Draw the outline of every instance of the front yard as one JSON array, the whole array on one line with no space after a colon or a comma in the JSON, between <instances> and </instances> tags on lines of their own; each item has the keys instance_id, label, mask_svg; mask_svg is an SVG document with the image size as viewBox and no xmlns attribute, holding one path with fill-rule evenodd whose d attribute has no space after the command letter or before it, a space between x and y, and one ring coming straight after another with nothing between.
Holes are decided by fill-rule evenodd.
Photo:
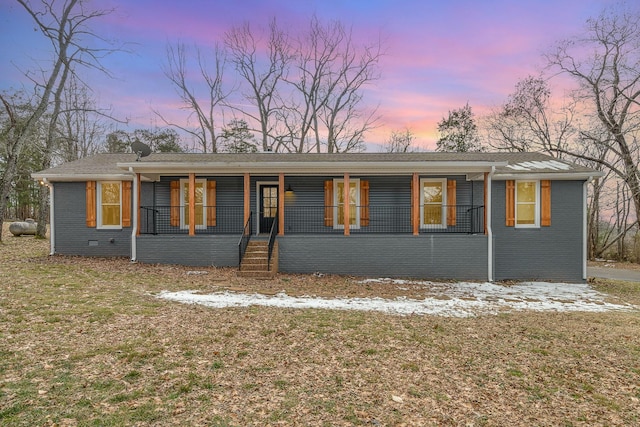
<instances>
[{"instance_id":1,"label":"front yard","mask_svg":"<svg viewBox=\"0 0 640 427\"><path fill-rule=\"evenodd\" d=\"M219 426L276 425L479 425L565 425L632 425L640 423L640 319L639 311L595 313L580 312L566 313L525 311L465 318L385 314L379 312L257 307L218 309L163 300L155 296L162 291L198 290L200 294L223 290L271 295L284 291L290 296L424 298L424 287L400 286L392 282L362 283L347 277L281 275L273 281L254 281L236 278L234 270L130 264L126 259L92 259L47 256L49 243L29 237L15 238L5 231L0 257L0 425L106 425L208 425ZM640 305L640 285L623 282L597 282L592 286L609 295L610 302Z\"/></svg>"}]
</instances>

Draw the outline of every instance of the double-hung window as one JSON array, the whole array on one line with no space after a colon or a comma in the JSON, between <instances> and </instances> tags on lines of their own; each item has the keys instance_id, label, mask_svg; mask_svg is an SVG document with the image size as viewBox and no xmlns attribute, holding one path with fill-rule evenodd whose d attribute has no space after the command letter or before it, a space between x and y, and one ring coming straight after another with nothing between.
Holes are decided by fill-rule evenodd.
<instances>
[{"instance_id":1,"label":"double-hung window","mask_svg":"<svg viewBox=\"0 0 640 427\"><path fill-rule=\"evenodd\" d=\"M195 209L195 228L206 228L206 215L207 213L205 208L206 204L206 179L197 179L195 182L195 199L194 203ZM182 200L182 210L180 220L180 224L182 228L189 228L190 222L190 196L189 179L180 179L180 200Z\"/></svg>"},{"instance_id":2,"label":"double-hung window","mask_svg":"<svg viewBox=\"0 0 640 427\"><path fill-rule=\"evenodd\" d=\"M516 181L515 186L515 226L524 228L529 227L540 227L540 209L539 205L540 197L540 190L539 181Z\"/></svg>"},{"instance_id":3,"label":"double-hung window","mask_svg":"<svg viewBox=\"0 0 640 427\"><path fill-rule=\"evenodd\" d=\"M443 179L420 179L420 224L421 228L445 228L447 225L447 215L445 209L447 205L447 181L444 177Z\"/></svg>"},{"instance_id":4,"label":"double-hung window","mask_svg":"<svg viewBox=\"0 0 640 427\"><path fill-rule=\"evenodd\" d=\"M122 181L101 181L97 183L97 228L102 229L118 229L122 228Z\"/></svg>"},{"instance_id":5,"label":"double-hung window","mask_svg":"<svg viewBox=\"0 0 640 427\"><path fill-rule=\"evenodd\" d=\"M349 180L349 187L348 191L345 187L344 179L334 179L334 187L336 190L334 193L334 220L335 228L344 228L345 222L345 204L349 203L349 227L356 229L360 227L360 209L357 208L360 204L360 180L356 178Z\"/></svg>"},{"instance_id":6,"label":"double-hung window","mask_svg":"<svg viewBox=\"0 0 640 427\"><path fill-rule=\"evenodd\" d=\"M535 228L551 226L551 180L507 180L505 185L506 193L506 226L520 228Z\"/></svg>"}]
</instances>

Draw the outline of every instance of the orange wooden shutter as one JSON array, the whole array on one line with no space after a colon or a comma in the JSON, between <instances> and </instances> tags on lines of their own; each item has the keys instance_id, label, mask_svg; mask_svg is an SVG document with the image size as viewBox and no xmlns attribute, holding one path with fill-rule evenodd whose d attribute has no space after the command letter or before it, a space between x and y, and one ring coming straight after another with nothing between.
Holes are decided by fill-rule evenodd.
<instances>
[{"instance_id":1,"label":"orange wooden shutter","mask_svg":"<svg viewBox=\"0 0 640 427\"><path fill-rule=\"evenodd\" d=\"M326 180L324 183L324 202L325 206L324 211L324 225L332 227L333 225L333 180Z\"/></svg>"},{"instance_id":2,"label":"orange wooden shutter","mask_svg":"<svg viewBox=\"0 0 640 427\"><path fill-rule=\"evenodd\" d=\"M411 194L410 201L410 209L411 225L413 229L414 218L414 214L413 195L413 190L414 192L413 185L414 187L413 179L411 179L410 184L410 196Z\"/></svg>"},{"instance_id":3,"label":"orange wooden shutter","mask_svg":"<svg viewBox=\"0 0 640 427\"><path fill-rule=\"evenodd\" d=\"M506 180L506 203L505 201L506 208L506 226L510 227L515 225L515 180Z\"/></svg>"},{"instance_id":4,"label":"orange wooden shutter","mask_svg":"<svg viewBox=\"0 0 640 427\"><path fill-rule=\"evenodd\" d=\"M180 226L180 182L176 180L171 181L170 188L170 225L175 227Z\"/></svg>"},{"instance_id":5,"label":"orange wooden shutter","mask_svg":"<svg viewBox=\"0 0 640 427\"><path fill-rule=\"evenodd\" d=\"M551 226L551 180L541 180L541 226Z\"/></svg>"},{"instance_id":6,"label":"orange wooden shutter","mask_svg":"<svg viewBox=\"0 0 640 427\"><path fill-rule=\"evenodd\" d=\"M96 181L86 181L86 227L96 227Z\"/></svg>"},{"instance_id":7,"label":"orange wooden shutter","mask_svg":"<svg viewBox=\"0 0 640 427\"><path fill-rule=\"evenodd\" d=\"M447 226L455 226L457 218L456 193L456 188L457 182L454 180L447 180Z\"/></svg>"},{"instance_id":8,"label":"orange wooden shutter","mask_svg":"<svg viewBox=\"0 0 640 427\"><path fill-rule=\"evenodd\" d=\"M131 193L132 181L122 181L122 227L131 227Z\"/></svg>"},{"instance_id":9,"label":"orange wooden shutter","mask_svg":"<svg viewBox=\"0 0 640 427\"><path fill-rule=\"evenodd\" d=\"M211 180L207 180L206 196L207 208L207 226L216 226L216 181Z\"/></svg>"},{"instance_id":10,"label":"orange wooden shutter","mask_svg":"<svg viewBox=\"0 0 640 427\"><path fill-rule=\"evenodd\" d=\"M413 235L419 235L420 219L420 199L419 176L416 172L412 174L410 189L411 191L411 207L410 211L411 215L411 223L412 231Z\"/></svg>"},{"instance_id":11,"label":"orange wooden shutter","mask_svg":"<svg viewBox=\"0 0 640 427\"><path fill-rule=\"evenodd\" d=\"M368 226L370 221L369 214L369 182L361 180L360 183L360 226Z\"/></svg>"}]
</instances>

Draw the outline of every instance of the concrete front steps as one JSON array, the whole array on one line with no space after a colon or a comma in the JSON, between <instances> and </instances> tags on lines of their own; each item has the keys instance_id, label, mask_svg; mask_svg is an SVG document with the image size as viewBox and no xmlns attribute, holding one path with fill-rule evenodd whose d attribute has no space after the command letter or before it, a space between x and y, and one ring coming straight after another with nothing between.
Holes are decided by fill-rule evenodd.
<instances>
[{"instance_id":1,"label":"concrete front steps","mask_svg":"<svg viewBox=\"0 0 640 427\"><path fill-rule=\"evenodd\" d=\"M274 243L270 269L268 269L268 241L264 240L251 240L248 245L238 272L238 277L261 279L269 279L276 276L278 268L278 241Z\"/></svg>"}]
</instances>

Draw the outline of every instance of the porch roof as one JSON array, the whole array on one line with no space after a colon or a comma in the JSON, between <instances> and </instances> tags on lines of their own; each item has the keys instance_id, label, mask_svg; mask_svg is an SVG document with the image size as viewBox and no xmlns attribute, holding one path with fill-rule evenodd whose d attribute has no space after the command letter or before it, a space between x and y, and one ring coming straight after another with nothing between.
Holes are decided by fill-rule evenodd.
<instances>
[{"instance_id":1,"label":"porch roof","mask_svg":"<svg viewBox=\"0 0 640 427\"><path fill-rule=\"evenodd\" d=\"M469 179L482 180L485 173L495 168L494 179L585 179L595 176L601 176L600 172L540 153L455 153L423 152L419 153L376 153L308 154L270 153L236 154L226 153L205 154L199 153L155 153L136 161L136 154L101 154L67 163L33 174L33 179L53 181L76 181L110 179L132 179L133 173L140 173L145 180L155 180L162 175L184 175L190 173L213 175L239 175L244 173L270 175L281 173L300 175L340 175L344 173L367 175L399 175L415 173L430 174L465 174Z\"/></svg>"}]
</instances>

